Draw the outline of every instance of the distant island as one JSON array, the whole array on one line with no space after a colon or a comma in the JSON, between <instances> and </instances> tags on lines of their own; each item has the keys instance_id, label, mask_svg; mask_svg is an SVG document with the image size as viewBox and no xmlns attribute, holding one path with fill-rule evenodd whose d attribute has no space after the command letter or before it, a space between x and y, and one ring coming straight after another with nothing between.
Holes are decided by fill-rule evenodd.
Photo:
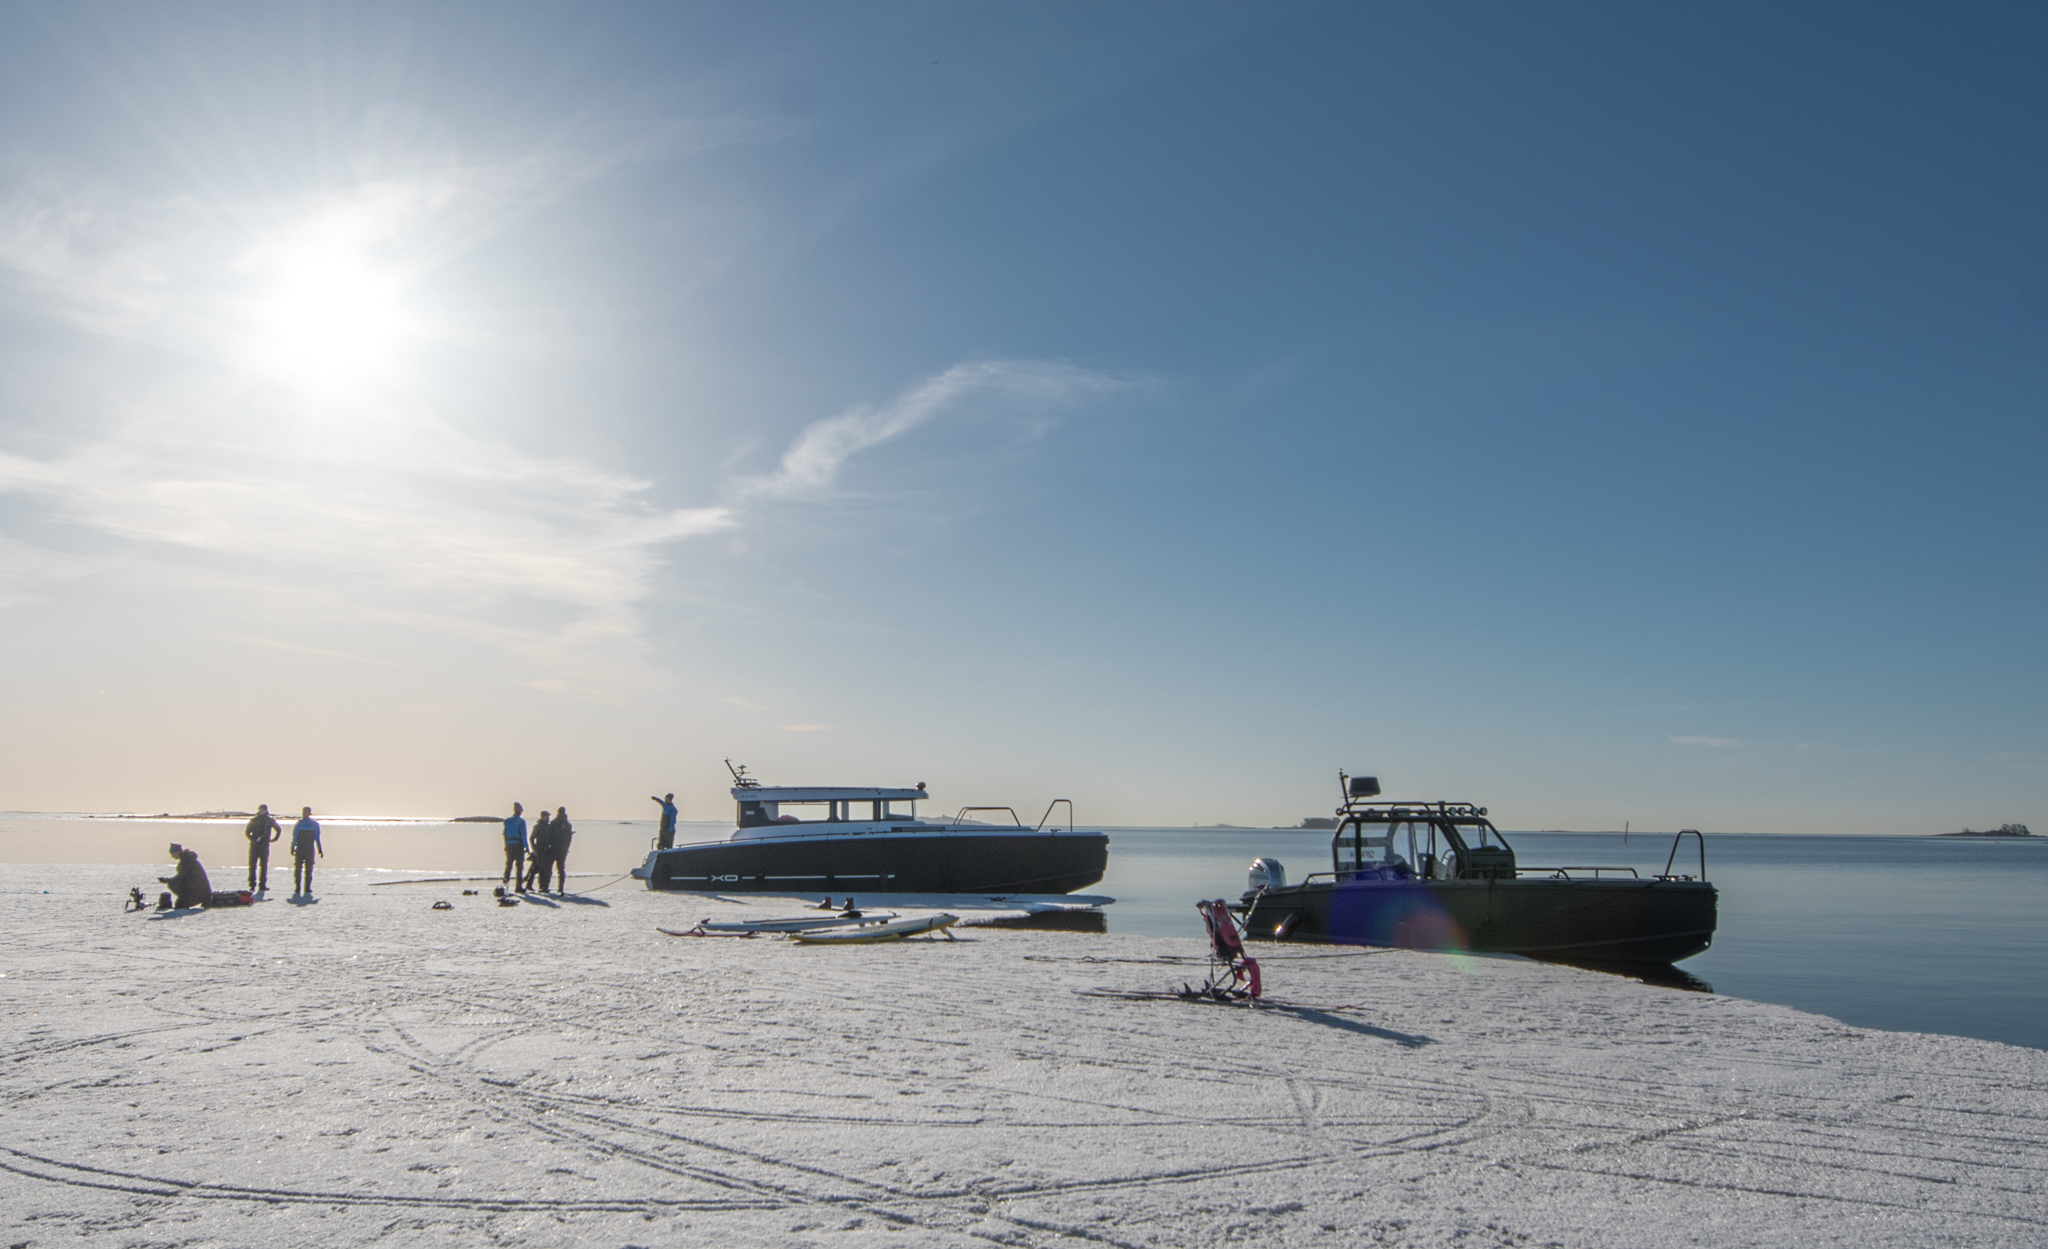
<instances>
[{"instance_id":1,"label":"distant island","mask_svg":"<svg viewBox=\"0 0 2048 1249\"><path fill-rule=\"evenodd\" d=\"M2034 836L2025 824L2007 823L1994 830L1977 831L1966 828L1958 832L1938 834L1936 836L1955 837L2029 837Z\"/></svg>"},{"instance_id":2,"label":"distant island","mask_svg":"<svg viewBox=\"0 0 2048 1249\"><path fill-rule=\"evenodd\" d=\"M1336 819L1329 817L1306 817L1295 827L1305 830L1333 830L1336 826Z\"/></svg>"},{"instance_id":3,"label":"distant island","mask_svg":"<svg viewBox=\"0 0 2048 1249\"><path fill-rule=\"evenodd\" d=\"M243 819L252 818L253 812L224 810L193 813L176 814L161 812L153 815L124 813L106 816L93 816L89 818L142 819L160 820L164 819L197 821L205 820Z\"/></svg>"}]
</instances>

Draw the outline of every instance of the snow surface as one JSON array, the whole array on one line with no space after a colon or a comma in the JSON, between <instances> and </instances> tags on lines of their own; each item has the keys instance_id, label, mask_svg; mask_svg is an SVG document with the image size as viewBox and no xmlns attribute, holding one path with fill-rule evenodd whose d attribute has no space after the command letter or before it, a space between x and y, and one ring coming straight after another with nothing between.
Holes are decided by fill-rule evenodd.
<instances>
[{"instance_id":1,"label":"snow surface","mask_svg":"<svg viewBox=\"0 0 2048 1249\"><path fill-rule=\"evenodd\" d=\"M966 927L958 940L814 949L778 939L670 938L655 932L701 919L794 913L786 900L728 904L579 879L585 897L502 908L449 884L367 888L371 872L323 871L317 904L123 916L120 898L167 867L1 867L0 1243L126 1245L1212 1245L2040 1245L2048 1242L2048 1052L1949 1037L1872 1032L1794 1010L1516 960L1294 946L1260 951L1270 995L1290 1006L1263 1010L1086 996L1086 990L1158 990L1201 975L1194 915L1188 940Z\"/></svg>"}]
</instances>

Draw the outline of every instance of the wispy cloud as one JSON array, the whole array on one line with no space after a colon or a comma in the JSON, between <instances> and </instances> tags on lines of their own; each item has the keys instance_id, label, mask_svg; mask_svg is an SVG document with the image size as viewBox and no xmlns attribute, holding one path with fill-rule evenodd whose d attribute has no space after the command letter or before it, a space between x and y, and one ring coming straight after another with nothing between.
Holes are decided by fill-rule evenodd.
<instances>
[{"instance_id":1,"label":"wispy cloud","mask_svg":"<svg viewBox=\"0 0 2048 1249\"><path fill-rule=\"evenodd\" d=\"M1707 736L1688 735L1684 736L1672 736L1668 739L1676 745L1712 748L1727 748L1740 746L1742 742L1738 739Z\"/></svg>"},{"instance_id":2,"label":"wispy cloud","mask_svg":"<svg viewBox=\"0 0 2048 1249\"><path fill-rule=\"evenodd\" d=\"M637 605L650 595L665 544L731 527L734 513L723 507L658 509L644 501L652 483L570 462L540 460L442 430L441 451L452 438L460 454L428 458L402 440L376 454L311 462L275 450L196 448L185 454L150 453L121 439L104 441L48 462L0 452L0 492L40 496L56 517L128 542L240 557L244 576L273 583L273 591L314 578L388 585L437 604L434 610L391 605L387 596L365 595L348 610L354 616L455 634L547 664L561 664L578 650L634 643L639 633ZM550 629L508 624L499 605L515 598L566 608L567 618Z\"/></svg>"},{"instance_id":3,"label":"wispy cloud","mask_svg":"<svg viewBox=\"0 0 2048 1249\"><path fill-rule=\"evenodd\" d=\"M46 315L95 332L116 333L132 330L155 319L163 305L168 275L154 252L158 233L137 230L129 212L114 208L105 197L88 194L52 171L15 161L0 169L8 191L0 203L0 269L17 300Z\"/></svg>"},{"instance_id":4,"label":"wispy cloud","mask_svg":"<svg viewBox=\"0 0 2048 1249\"><path fill-rule=\"evenodd\" d=\"M882 406L865 404L808 426L785 452L775 473L743 478L737 483L742 497L785 498L821 494L833 487L845 463L857 453L900 437L943 414L977 400L999 400L1040 409L1062 406L1129 385L1124 379L1058 362L1014 360L961 363L911 388Z\"/></svg>"},{"instance_id":5,"label":"wispy cloud","mask_svg":"<svg viewBox=\"0 0 2048 1249\"><path fill-rule=\"evenodd\" d=\"M98 568L99 561L71 556L48 550L8 537L0 536L0 608L43 600L41 588L87 575Z\"/></svg>"},{"instance_id":6,"label":"wispy cloud","mask_svg":"<svg viewBox=\"0 0 2048 1249\"><path fill-rule=\"evenodd\" d=\"M320 658L325 658L390 667L397 666L386 660L287 641L257 636L224 633L216 635L224 640L260 648Z\"/></svg>"}]
</instances>

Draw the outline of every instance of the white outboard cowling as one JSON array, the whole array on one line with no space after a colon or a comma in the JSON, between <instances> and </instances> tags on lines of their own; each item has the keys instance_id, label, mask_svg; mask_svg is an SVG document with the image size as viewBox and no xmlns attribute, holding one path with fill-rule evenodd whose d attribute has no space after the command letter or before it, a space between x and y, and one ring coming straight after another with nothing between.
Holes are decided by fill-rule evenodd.
<instances>
[{"instance_id":1,"label":"white outboard cowling","mask_svg":"<svg viewBox=\"0 0 2048 1249\"><path fill-rule=\"evenodd\" d=\"M1254 891L1283 887L1286 883L1284 866L1279 860L1263 856L1254 860L1248 871L1248 889Z\"/></svg>"}]
</instances>

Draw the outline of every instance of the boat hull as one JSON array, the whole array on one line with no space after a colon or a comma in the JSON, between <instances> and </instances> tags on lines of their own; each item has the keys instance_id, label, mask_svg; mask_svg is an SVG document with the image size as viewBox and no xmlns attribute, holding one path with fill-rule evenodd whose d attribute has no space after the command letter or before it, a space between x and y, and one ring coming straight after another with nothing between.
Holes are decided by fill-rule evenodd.
<instances>
[{"instance_id":1,"label":"boat hull","mask_svg":"<svg viewBox=\"0 0 2048 1249\"><path fill-rule=\"evenodd\" d=\"M1064 833L887 835L791 840L739 840L678 847L652 854L646 866L649 889L704 892L797 894L894 893L1065 894L1100 882L1106 867L1108 838L1101 833Z\"/></svg>"},{"instance_id":2,"label":"boat hull","mask_svg":"<svg viewBox=\"0 0 2048 1249\"><path fill-rule=\"evenodd\" d=\"M1717 925L1717 889L1700 881L1620 880L1544 880L1366 880L1312 883L1244 894L1246 937L1520 954L1545 960L1672 963L1708 949Z\"/></svg>"}]
</instances>

